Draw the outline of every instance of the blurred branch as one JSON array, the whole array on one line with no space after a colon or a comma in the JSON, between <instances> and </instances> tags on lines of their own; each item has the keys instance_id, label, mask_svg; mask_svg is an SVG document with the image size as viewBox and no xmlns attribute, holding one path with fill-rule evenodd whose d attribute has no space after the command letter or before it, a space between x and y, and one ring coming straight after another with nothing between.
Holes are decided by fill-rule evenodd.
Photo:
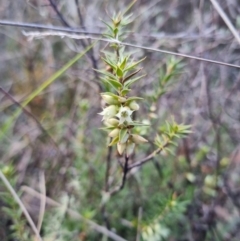
<instances>
[{"instance_id":1,"label":"blurred branch","mask_svg":"<svg viewBox=\"0 0 240 241\"><path fill-rule=\"evenodd\" d=\"M129 33L130 36L134 36L138 38L141 37L145 39L147 38L154 39L191 39L193 40L201 38L217 38L218 40L223 39L226 41L229 41L231 36L229 36L225 34L211 34L217 29L213 28L209 28L206 32L200 35L195 33L191 33L181 32L173 34L167 34L164 32L157 33L151 34L145 34ZM74 33L97 35L101 36L102 34L101 32L89 31L86 30L84 26L80 27L84 30L80 30L79 28L67 27L65 27L46 25L30 23L24 23L5 20L0 20L0 25L6 26L17 27L28 28L58 31L66 32L70 33Z\"/></svg>"},{"instance_id":2,"label":"blurred branch","mask_svg":"<svg viewBox=\"0 0 240 241\"><path fill-rule=\"evenodd\" d=\"M70 27L70 26L61 13L58 9L57 6L53 0L49 0L49 2L52 7L60 19L63 24L64 25L68 27Z\"/></svg>"},{"instance_id":3,"label":"blurred branch","mask_svg":"<svg viewBox=\"0 0 240 241\"><path fill-rule=\"evenodd\" d=\"M141 160L136 162L128 167L128 170L132 170L130 169L140 166L149 161L152 159L164 149L169 143L167 143L162 147L160 147L149 155Z\"/></svg>"},{"instance_id":4,"label":"blurred branch","mask_svg":"<svg viewBox=\"0 0 240 241\"><path fill-rule=\"evenodd\" d=\"M0 25L10 26L17 27L29 28L42 29L58 31L60 31L74 33L88 34L95 35L102 35L102 33L98 32L89 32L84 30L80 30L75 28L71 28L61 27L51 26L38 24L28 23L22 23L10 21L4 20L0 20Z\"/></svg>"},{"instance_id":5,"label":"blurred branch","mask_svg":"<svg viewBox=\"0 0 240 241\"><path fill-rule=\"evenodd\" d=\"M234 36L235 38L238 42L240 45L240 34L239 36L238 32L231 22L230 20L226 14L216 0L210 0L214 7L225 23Z\"/></svg>"},{"instance_id":6,"label":"blurred branch","mask_svg":"<svg viewBox=\"0 0 240 241\"><path fill-rule=\"evenodd\" d=\"M111 145L108 149L107 162L106 170L105 179L105 190L107 193L109 189L109 185L108 181L110 173L109 173L110 171L111 163L112 147Z\"/></svg>"},{"instance_id":7,"label":"blurred branch","mask_svg":"<svg viewBox=\"0 0 240 241\"><path fill-rule=\"evenodd\" d=\"M232 64L214 60L207 59L195 56L179 53L165 50L148 47L143 46L129 43L125 42L121 42L114 39L112 40L107 39L103 38L99 38L91 36L83 36L75 34L71 34L59 32L28 32L22 31L25 36L29 37L29 41L35 38L42 38L46 36L54 36L67 37L75 39L90 39L107 42L112 43L116 43L127 46L131 47L138 48L155 52L158 52L177 56L182 57L188 58L200 61L208 62L210 63L217 64L230 67L239 68L240 70L240 66Z\"/></svg>"},{"instance_id":8,"label":"blurred branch","mask_svg":"<svg viewBox=\"0 0 240 241\"><path fill-rule=\"evenodd\" d=\"M78 17L79 19L80 25L85 31L84 21L82 17L82 16L79 5L79 0L75 0L75 4L77 8Z\"/></svg>"}]
</instances>

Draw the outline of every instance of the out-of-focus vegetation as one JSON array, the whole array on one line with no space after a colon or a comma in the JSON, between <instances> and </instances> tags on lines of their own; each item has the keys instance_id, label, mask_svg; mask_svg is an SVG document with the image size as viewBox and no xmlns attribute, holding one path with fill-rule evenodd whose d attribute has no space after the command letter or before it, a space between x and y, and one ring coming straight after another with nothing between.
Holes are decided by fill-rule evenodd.
<instances>
[{"instance_id":1,"label":"out-of-focus vegetation","mask_svg":"<svg viewBox=\"0 0 240 241\"><path fill-rule=\"evenodd\" d=\"M55 36L47 36L29 41L22 31L50 31L0 25L0 167L1 171L16 191L35 223L44 241L134 240L139 241L213 241L238 241L240 237L239 147L240 133L239 97L240 83L239 69L161 53L140 48L125 47L126 51L131 53L135 61L147 57L140 65L145 76L131 86L131 95L145 98L139 102L140 109L133 113L134 119L147 125L135 127L137 134L145 137L150 142L138 146L129 158L125 183L121 186L125 158L119 155L115 146L108 148L109 139L108 134L100 129L102 125L100 113L104 106L100 93L112 91L110 86L101 80L101 75L96 69L109 71L102 59L110 44L106 42ZM167 50L238 65L240 46L209 0L139 0L131 7L132 21L127 28L124 41L141 46ZM88 32L88 36L100 38L107 31L104 22L111 22L110 18L115 12L124 11L131 1L103 0L96 1L64 0L22 0L14 1L0 0L0 20L73 28ZM0 241L21 241L38 240L16 201L0 179ZM236 29L240 29L240 7L238 1L217 1ZM142 165L135 165L148 157L158 148L163 147L166 140L175 142ZM186 138L181 138L187 127L175 123L182 123L193 126ZM110 192L120 185L119 191Z\"/></svg>"}]
</instances>

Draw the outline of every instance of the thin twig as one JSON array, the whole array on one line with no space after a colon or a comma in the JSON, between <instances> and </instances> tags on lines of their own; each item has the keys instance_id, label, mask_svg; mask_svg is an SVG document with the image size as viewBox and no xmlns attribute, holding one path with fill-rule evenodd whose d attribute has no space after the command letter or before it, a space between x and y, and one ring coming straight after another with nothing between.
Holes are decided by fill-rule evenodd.
<instances>
[{"instance_id":1,"label":"thin twig","mask_svg":"<svg viewBox=\"0 0 240 241\"><path fill-rule=\"evenodd\" d=\"M154 151L146 157L141 160L134 163L128 167L128 170L132 170L130 169L140 166L149 161L162 151L163 149L169 145L169 141L166 141L166 143Z\"/></svg>"},{"instance_id":2,"label":"thin twig","mask_svg":"<svg viewBox=\"0 0 240 241\"><path fill-rule=\"evenodd\" d=\"M83 30L73 27L67 28L69 27L64 27L47 25L28 23L24 23L5 20L0 20L0 25L7 26L26 28L41 29L46 30L59 31L71 33L76 33L89 35L89 34L93 35L102 36L102 32L86 31L83 26L82 28ZM220 34L210 35L211 33L214 29L210 29L210 30L200 36L199 34L182 32L174 34L167 34L163 32L155 34L147 34L149 35L144 34L130 33L131 36L136 36L137 38L141 37L145 39L147 38L162 39L181 39L185 38L192 39L199 39L199 37L206 38L213 38L217 37L219 41L219 39L226 39L228 42L230 37L225 34Z\"/></svg>"},{"instance_id":3,"label":"thin twig","mask_svg":"<svg viewBox=\"0 0 240 241\"><path fill-rule=\"evenodd\" d=\"M128 165L129 157L127 153L125 153L125 161L124 168L123 172L124 170L123 176L122 183L120 187L120 190L124 188L127 174L128 170Z\"/></svg>"},{"instance_id":4,"label":"thin twig","mask_svg":"<svg viewBox=\"0 0 240 241\"><path fill-rule=\"evenodd\" d=\"M84 24L84 23L80 9L79 2L79 0L75 0L75 4L77 8L77 10L80 26L85 30L86 30Z\"/></svg>"},{"instance_id":5,"label":"thin twig","mask_svg":"<svg viewBox=\"0 0 240 241\"><path fill-rule=\"evenodd\" d=\"M28 37L30 41L34 38L42 38L46 36L54 36L67 37L77 39L90 39L107 42L110 43L115 43L126 46L143 49L146 50L168 54L192 59L200 61L208 62L210 63L217 64L230 67L239 68L240 70L240 66L232 64L214 60L199 57L186 54L179 53L161 49L152 48L134 44L132 44L125 42L121 42L114 39L112 40L103 38L99 38L91 36L87 36L74 34L70 34L61 32L27 32L23 31L23 34Z\"/></svg>"},{"instance_id":6,"label":"thin twig","mask_svg":"<svg viewBox=\"0 0 240 241\"><path fill-rule=\"evenodd\" d=\"M66 27L52 26L38 24L28 23L23 23L10 21L4 20L0 20L0 25L10 26L17 27L28 28L43 29L47 30L60 31L72 33L86 34L97 35L102 35L102 33L98 32L94 32L90 31L90 32L82 30L81 30L78 28L70 28Z\"/></svg>"},{"instance_id":7,"label":"thin twig","mask_svg":"<svg viewBox=\"0 0 240 241\"><path fill-rule=\"evenodd\" d=\"M60 19L63 24L64 25L68 27L70 27L70 26L66 20L58 9L57 6L53 0L49 0L49 2L52 7Z\"/></svg>"},{"instance_id":8,"label":"thin twig","mask_svg":"<svg viewBox=\"0 0 240 241\"><path fill-rule=\"evenodd\" d=\"M238 32L231 22L227 15L226 14L216 0L210 0L214 7L225 23L234 36L235 38L238 42L240 45L240 36Z\"/></svg>"},{"instance_id":9,"label":"thin twig","mask_svg":"<svg viewBox=\"0 0 240 241\"><path fill-rule=\"evenodd\" d=\"M18 195L9 182L5 176L0 169L0 178L3 182L12 195L13 197L20 207L26 218L29 224L37 237L37 238L39 241L43 241L36 226L35 225L32 219L24 205L18 196Z\"/></svg>"},{"instance_id":10,"label":"thin twig","mask_svg":"<svg viewBox=\"0 0 240 241\"><path fill-rule=\"evenodd\" d=\"M106 169L105 182L105 191L108 192L109 190L109 178L110 172L111 162L112 148L111 145L108 149L108 153L106 163L107 161L106 165Z\"/></svg>"}]
</instances>

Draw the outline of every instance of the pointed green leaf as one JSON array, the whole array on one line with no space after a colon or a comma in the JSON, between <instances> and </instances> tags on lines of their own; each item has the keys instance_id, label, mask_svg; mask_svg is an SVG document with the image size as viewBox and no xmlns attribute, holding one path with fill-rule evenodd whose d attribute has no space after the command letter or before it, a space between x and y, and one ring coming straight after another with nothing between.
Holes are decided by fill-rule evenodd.
<instances>
[{"instance_id":1,"label":"pointed green leaf","mask_svg":"<svg viewBox=\"0 0 240 241\"><path fill-rule=\"evenodd\" d=\"M140 123L136 122L131 122L131 126L149 126L149 124Z\"/></svg>"},{"instance_id":2,"label":"pointed green leaf","mask_svg":"<svg viewBox=\"0 0 240 241\"><path fill-rule=\"evenodd\" d=\"M107 82L109 84L117 91L120 89L118 88L122 88L122 84L120 82L110 79L103 79L103 81Z\"/></svg>"},{"instance_id":3,"label":"pointed green leaf","mask_svg":"<svg viewBox=\"0 0 240 241\"><path fill-rule=\"evenodd\" d=\"M130 90L131 92L131 89L124 88L121 92L121 95L125 96L125 95L129 93Z\"/></svg>"},{"instance_id":4,"label":"pointed green leaf","mask_svg":"<svg viewBox=\"0 0 240 241\"><path fill-rule=\"evenodd\" d=\"M138 65L140 63L146 59L146 57L144 57L144 58L136 62L134 62L129 66L124 70L126 71L131 70L132 69Z\"/></svg>"},{"instance_id":5,"label":"pointed green leaf","mask_svg":"<svg viewBox=\"0 0 240 241\"><path fill-rule=\"evenodd\" d=\"M119 136L117 136L114 138L113 139L109 145L107 146L112 146L118 143L119 139Z\"/></svg>"},{"instance_id":6,"label":"pointed green leaf","mask_svg":"<svg viewBox=\"0 0 240 241\"><path fill-rule=\"evenodd\" d=\"M127 141L129 136L127 128L123 128L125 129L121 129L119 133L119 142L122 144L126 142Z\"/></svg>"},{"instance_id":7,"label":"pointed green leaf","mask_svg":"<svg viewBox=\"0 0 240 241\"><path fill-rule=\"evenodd\" d=\"M129 57L130 56L126 56L122 62L120 66L121 69L124 69L126 65L127 61Z\"/></svg>"},{"instance_id":8,"label":"pointed green leaf","mask_svg":"<svg viewBox=\"0 0 240 241\"><path fill-rule=\"evenodd\" d=\"M103 95L108 95L113 97L117 99L118 99L119 96L110 92L104 92L100 94Z\"/></svg>"},{"instance_id":9,"label":"pointed green leaf","mask_svg":"<svg viewBox=\"0 0 240 241\"><path fill-rule=\"evenodd\" d=\"M113 33L114 29L111 27L113 26L111 26L106 22L104 20L100 19L100 21L102 21Z\"/></svg>"},{"instance_id":10,"label":"pointed green leaf","mask_svg":"<svg viewBox=\"0 0 240 241\"><path fill-rule=\"evenodd\" d=\"M123 75L123 72L121 68L117 67L116 74L120 77L124 76Z\"/></svg>"},{"instance_id":11,"label":"pointed green leaf","mask_svg":"<svg viewBox=\"0 0 240 241\"><path fill-rule=\"evenodd\" d=\"M103 127L98 129L103 130L107 131L115 129L117 127L111 126L107 127Z\"/></svg>"},{"instance_id":12,"label":"pointed green leaf","mask_svg":"<svg viewBox=\"0 0 240 241\"><path fill-rule=\"evenodd\" d=\"M143 69L141 68L137 70L126 77L124 78L123 83L130 79L131 78Z\"/></svg>"},{"instance_id":13,"label":"pointed green leaf","mask_svg":"<svg viewBox=\"0 0 240 241\"><path fill-rule=\"evenodd\" d=\"M138 97L129 97L126 102L126 103L136 100L142 100L144 98Z\"/></svg>"},{"instance_id":14,"label":"pointed green leaf","mask_svg":"<svg viewBox=\"0 0 240 241\"><path fill-rule=\"evenodd\" d=\"M107 71L94 69L95 71L107 76L113 79L117 80L117 77L112 74L111 73Z\"/></svg>"},{"instance_id":15,"label":"pointed green leaf","mask_svg":"<svg viewBox=\"0 0 240 241\"><path fill-rule=\"evenodd\" d=\"M113 86L107 79L101 78L100 78L103 82L114 88L115 91L118 91L118 89Z\"/></svg>"},{"instance_id":16,"label":"pointed green leaf","mask_svg":"<svg viewBox=\"0 0 240 241\"><path fill-rule=\"evenodd\" d=\"M112 67L112 69L116 70L117 66L116 68L116 64L115 66L112 62L111 64L111 61L102 57L100 58L107 64Z\"/></svg>"},{"instance_id":17,"label":"pointed green leaf","mask_svg":"<svg viewBox=\"0 0 240 241\"><path fill-rule=\"evenodd\" d=\"M116 37L118 33L118 28L115 28L113 31L115 35Z\"/></svg>"},{"instance_id":18,"label":"pointed green leaf","mask_svg":"<svg viewBox=\"0 0 240 241\"><path fill-rule=\"evenodd\" d=\"M124 83L124 86L128 87L135 82L143 77L147 76L146 75L142 75L133 79L130 79Z\"/></svg>"}]
</instances>

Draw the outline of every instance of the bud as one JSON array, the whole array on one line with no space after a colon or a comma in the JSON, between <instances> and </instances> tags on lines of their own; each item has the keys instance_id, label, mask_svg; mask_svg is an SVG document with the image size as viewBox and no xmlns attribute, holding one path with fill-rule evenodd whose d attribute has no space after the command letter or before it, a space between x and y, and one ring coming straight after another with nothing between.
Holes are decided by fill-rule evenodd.
<instances>
[{"instance_id":1,"label":"bud","mask_svg":"<svg viewBox=\"0 0 240 241\"><path fill-rule=\"evenodd\" d=\"M216 187L217 183L217 180L215 176L213 175L207 175L204 180L204 184L208 187L212 188Z\"/></svg>"},{"instance_id":2,"label":"bud","mask_svg":"<svg viewBox=\"0 0 240 241\"><path fill-rule=\"evenodd\" d=\"M104 110L100 113L98 114L103 115L103 119L101 120L106 120L113 117L117 114L118 108L116 105L111 105L107 107L103 109Z\"/></svg>"},{"instance_id":3,"label":"bud","mask_svg":"<svg viewBox=\"0 0 240 241\"><path fill-rule=\"evenodd\" d=\"M9 177L13 175L14 171L14 170L13 166L7 165L8 166L4 166L2 169L2 173L6 176Z\"/></svg>"},{"instance_id":4,"label":"bud","mask_svg":"<svg viewBox=\"0 0 240 241\"><path fill-rule=\"evenodd\" d=\"M102 99L108 104L112 105L119 104L118 100L112 96L107 94L101 94Z\"/></svg>"},{"instance_id":5,"label":"bud","mask_svg":"<svg viewBox=\"0 0 240 241\"><path fill-rule=\"evenodd\" d=\"M117 129L113 129L108 135L108 136L113 138L117 136L118 134L119 136L119 133L120 129L116 128Z\"/></svg>"},{"instance_id":6,"label":"bud","mask_svg":"<svg viewBox=\"0 0 240 241\"><path fill-rule=\"evenodd\" d=\"M118 26L121 22L122 19L118 16L117 18L113 20L114 25L117 27L118 27Z\"/></svg>"},{"instance_id":7,"label":"bud","mask_svg":"<svg viewBox=\"0 0 240 241\"><path fill-rule=\"evenodd\" d=\"M147 140L141 136L139 135L134 134L130 135L132 136L132 141L137 144L140 144L148 142L148 140Z\"/></svg>"},{"instance_id":8,"label":"bud","mask_svg":"<svg viewBox=\"0 0 240 241\"><path fill-rule=\"evenodd\" d=\"M122 155L124 151L126 148L126 144L122 144L118 142L117 145L117 149L120 155Z\"/></svg>"},{"instance_id":9,"label":"bud","mask_svg":"<svg viewBox=\"0 0 240 241\"><path fill-rule=\"evenodd\" d=\"M152 104L151 108L150 106L150 111L155 112L156 110L156 105L154 104Z\"/></svg>"},{"instance_id":10,"label":"bud","mask_svg":"<svg viewBox=\"0 0 240 241\"><path fill-rule=\"evenodd\" d=\"M129 105L127 106L131 107L129 108L135 111L139 110L139 105L135 102L137 101L132 101L132 103L131 101Z\"/></svg>"},{"instance_id":11,"label":"bud","mask_svg":"<svg viewBox=\"0 0 240 241\"><path fill-rule=\"evenodd\" d=\"M118 126L119 124L119 120L118 120L114 118L111 118L107 120L107 124L109 124L111 126Z\"/></svg>"},{"instance_id":12,"label":"bud","mask_svg":"<svg viewBox=\"0 0 240 241\"><path fill-rule=\"evenodd\" d=\"M119 96L118 99L119 102L122 103L126 102L127 99L123 97Z\"/></svg>"}]
</instances>

